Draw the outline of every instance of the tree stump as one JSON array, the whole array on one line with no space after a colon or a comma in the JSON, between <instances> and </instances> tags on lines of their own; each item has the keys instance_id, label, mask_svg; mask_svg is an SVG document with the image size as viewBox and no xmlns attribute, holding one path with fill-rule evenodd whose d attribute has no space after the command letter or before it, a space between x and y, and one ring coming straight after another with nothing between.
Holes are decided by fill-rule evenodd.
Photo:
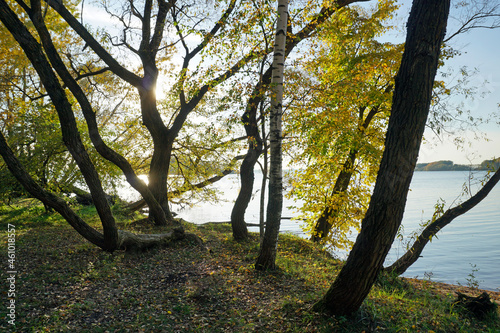
<instances>
[{"instance_id":1,"label":"tree stump","mask_svg":"<svg viewBox=\"0 0 500 333\"><path fill-rule=\"evenodd\" d=\"M468 312L474 316L479 319L484 319L488 314L496 312L497 304L491 301L488 293L484 292L480 295L475 297L466 295L456 291L457 297L453 304L458 305Z\"/></svg>"}]
</instances>

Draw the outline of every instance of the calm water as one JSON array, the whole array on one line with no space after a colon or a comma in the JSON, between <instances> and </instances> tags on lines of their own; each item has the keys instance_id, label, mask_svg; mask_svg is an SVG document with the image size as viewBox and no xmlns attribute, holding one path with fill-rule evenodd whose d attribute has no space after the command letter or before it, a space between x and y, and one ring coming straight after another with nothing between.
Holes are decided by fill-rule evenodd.
<instances>
[{"instance_id":1,"label":"calm water","mask_svg":"<svg viewBox=\"0 0 500 333\"><path fill-rule=\"evenodd\" d=\"M500 289L500 207L499 203L500 185L496 185L487 198L469 212L455 219L438 234L425 248L420 259L404 274L408 277L430 278L434 281L467 285L470 273L474 275L474 280L478 282L481 288L496 290ZM464 183L468 180L469 172L452 171L454 172L415 172L413 179L403 221L404 230L403 234L408 235L418 229L421 222L430 219L437 201L441 198L446 201L445 208L449 207L462 191ZM223 202L216 204L202 204L188 209L172 208L185 220L197 223L229 221L233 202L239 190L238 175L230 175L216 185L224 191ZM246 221L258 224L260 191L257 190L247 210ZM405 252L404 241L396 240L387 260L387 265ZM299 222L287 220L283 220L281 230L303 235ZM294 212L286 207L294 203L285 199L283 217L294 217ZM255 184L260 187L261 175L257 173ZM479 172L474 174L474 179L480 179L485 173ZM473 194L478 189L477 184L473 189ZM249 228L253 231L258 231L258 228ZM336 253L345 257L346 253Z\"/></svg>"},{"instance_id":2,"label":"calm water","mask_svg":"<svg viewBox=\"0 0 500 333\"><path fill-rule=\"evenodd\" d=\"M420 259L408 269L405 275L411 277L418 276L422 278L427 273L432 273L432 280L455 284L459 283L467 285L467 279L472 278L468 275L472 273L482 289L498 290L500 286L500 185L497 185L483 201L467 213L455 219L438 234L438 238L427 244ZM421 220L428 220L432 215L434 205L439 198L446 200L446 208L450 206L462 190L463 184L468 181L469 172L416 172L413 179L403 222L406 235L418 229ZM403 245L396 241L388 259L389 262L405 251ZM484 176L484 171L473 174L478 180ZM477 192L478 186L472 186L473 194Z\"/></svg>"}]
</instances>

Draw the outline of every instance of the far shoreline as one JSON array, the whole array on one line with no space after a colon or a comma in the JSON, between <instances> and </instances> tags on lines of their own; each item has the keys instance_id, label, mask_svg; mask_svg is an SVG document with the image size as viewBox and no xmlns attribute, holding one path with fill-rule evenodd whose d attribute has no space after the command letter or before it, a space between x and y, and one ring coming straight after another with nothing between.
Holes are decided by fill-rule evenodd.
<instances>
[{"instance_id":1,"label":"far shoreline","mask_svg":"<svg viewBox=\"0 0 500 333\"><path fill-rule=\"evenodd\" d=\"M500 158L489 160L484 160L482 163L474 165L475 164L466 165L460 164L456 164L452 161L448 160L443 160L427 163L417 163L414 171L495 171L500 168Z\"/></svg>"}]
</instances>

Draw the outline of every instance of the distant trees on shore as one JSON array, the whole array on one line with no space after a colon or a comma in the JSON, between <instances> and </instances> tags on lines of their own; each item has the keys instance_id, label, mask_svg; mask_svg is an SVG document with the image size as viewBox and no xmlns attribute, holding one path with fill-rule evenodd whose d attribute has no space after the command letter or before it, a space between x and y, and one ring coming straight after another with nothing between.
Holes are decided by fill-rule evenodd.
<instances>
[{"instance_id":1,"label":"distant trees on shore","mask_svg":"<svg viewBox=\"0 0 500 333\"><path fill-rule=\"evenodd\" d=\"M484 160L481 164L477 165L468 165L454 164L454 161L445 160L428 163L418 163L416 167L415 171L465 171L474 170L478 171L483 170L492 170L497 171L500 167L500 157L492 160Z\"/></svg>"}]
</instances>

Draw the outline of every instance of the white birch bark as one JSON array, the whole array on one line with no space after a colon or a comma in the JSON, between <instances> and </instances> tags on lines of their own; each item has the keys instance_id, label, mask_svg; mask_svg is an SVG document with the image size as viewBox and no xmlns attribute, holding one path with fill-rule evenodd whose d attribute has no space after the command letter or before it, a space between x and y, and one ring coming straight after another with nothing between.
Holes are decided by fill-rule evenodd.
<instances>
[{"instance_id":1,"label":"white birch bark","mask_svg":"<svg viewBox=\"0 0 500 333\"><path fill-rule=\"evenodd\" d=\"M281 220L283 195L282 190L282 111L283 89L284 65L288 15L288 0L278 0L278 16L274 49L274 54L272 68L271 95L270 132L270 147L269 192L268 203L266 215L266 227L264 237L260 249L259 256L256 263L256 269L274 269L280 224Z\"/></svg>"}]
</instances>

